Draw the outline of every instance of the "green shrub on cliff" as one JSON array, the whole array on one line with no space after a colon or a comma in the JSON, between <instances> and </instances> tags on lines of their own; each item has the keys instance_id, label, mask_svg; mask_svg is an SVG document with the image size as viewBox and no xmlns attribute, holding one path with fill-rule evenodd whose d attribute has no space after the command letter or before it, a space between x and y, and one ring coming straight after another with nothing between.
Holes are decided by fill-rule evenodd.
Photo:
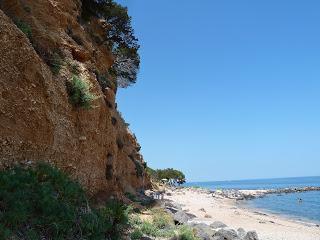
<instances>
[{"instance_id":1,"label":"green shrub on cliff","mask_svg":"<svg viewBox=\"0 0 320 240\"><path fill-rule=\"evenodd\" d=\"M52 72L55 75L57 75L60 71L64 63L63 60L60 55L56 52L54 52L51 57L47 62L48 62Z\"/></svg>"},{"instance_id":2,"label":"green shrub on cliff","mask_svg":"<svg viewBox=\"0 0 320 240\"><path fill-rule=\"evenodd\" d=\"M105 20L106 24L107 24L104 45L114 54L115 58L114 64L109 71L110 74L116 77L118 86L123 87L127 87L135 83L136 81L140 63L140 58L138 52L139 47L138 40L135 36L131 23L131 18L128 14L128 9L115 2L112 0L82 0L82 18L89 22L91 17L94 17Z\"/></svg>"},{"instance_id":3,"label":"green shrub on cliff","mask_svg":"<svg viewBox=\"0 0 320 240\"><path fill-rule=\"evenodd\" d=\"M0 171L0 239L94 239L98 240L109 239L119 239L128 226L128 208L122 204L117 202L109 202L104 207L97 209L90 207L90 204L84 191L79 184L73 181L57 169L45 164L41 164L33 168L24 169L19 167L9 170Z\"/></svg>"},{"instance_id":4,"label":"green shrub on cliff","mask_svg":"<svg viewBox=\"0 0 320 240\"><path fill-rule=\"evenodd\" d=\"M30 25L25 22L21 20L16 20L15 23L18 28L28 37L31 42L32 36L32 30L30 26Z\"/></svg>"},{"instance_id":5,"label":"green shrub on cliff","mask_svg":"<svg viewBox=\"0 0 320 240\"><path fill-rule=\"evenodd\" d=\"M90 88L88 84L82 79L78 76L74 75L71 80L72 81L67 82L67 88L69 96L70 102L76 107L87 109L90 109L92 106L92 102L95 98L95 96L94 95L90 93Z\"/></svg>"}]
</instances>

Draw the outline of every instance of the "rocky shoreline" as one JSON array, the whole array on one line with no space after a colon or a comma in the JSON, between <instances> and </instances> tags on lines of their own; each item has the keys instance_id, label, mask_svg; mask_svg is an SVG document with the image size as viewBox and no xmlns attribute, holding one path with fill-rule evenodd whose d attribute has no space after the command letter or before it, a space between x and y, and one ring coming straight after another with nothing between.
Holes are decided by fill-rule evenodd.
<instances>
[{"instance_id":1,"label":"rocky shoreline","mask_svg":"<svg viewBox=\"0 0 320 240\"><path fill-rule=\"evenodd\" d=\"M180 188L167 188L162 201L162 208L172 215L176 224L187 225L194 229L199 239L206 240L302 240L320 240L320 230L319 225L311 223L304 223L276 215L261 213L254 210L244 208L238 205L237 201L266 196L268 194L282 194L311 191L319 191L320 187L289 188L281 189L259 190L220 190L212 191L207 189L191 187L184 187Z\"/></svg>"},{"instance_id":2,"label":"rocky shoreline","mask_svg":"<svg viewBox=\"0 0 320 240\"><path fill-rule=\"evenodd\" d=\"M171 214L176 224L183 225L187 225L191 227L195 230L197 237L202 240L259 240L258 236L256 231L250 231L246 232L243 228L238 228L237 230L231 229L225 224L219 221L215 221L210 224L205 224L207 223L193 221L196 217L196 216L183 209L181 205L172 201L165 200L162 205L162 206L167 212Z\"/></svg>"}]
</instances>

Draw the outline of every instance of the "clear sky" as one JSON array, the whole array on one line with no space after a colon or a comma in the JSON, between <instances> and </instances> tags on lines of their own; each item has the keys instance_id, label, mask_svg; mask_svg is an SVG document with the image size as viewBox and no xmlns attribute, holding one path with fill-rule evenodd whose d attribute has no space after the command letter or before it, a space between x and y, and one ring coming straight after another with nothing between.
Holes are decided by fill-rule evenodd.
<instances>
[{"instance_id":1,"label":"clear sky","mask_svg":"<svg viewBox=\"0 0 320 240\"><path fill-rule=\"evenodd\" d=\"M123 114L141 144L144 157L150 167L157 168L171 167L183 170L190 181L222 180L320 175L320 0L270 0L266 1L246 0L237 1L225 0L118 0L123 4L128 6L135 30L141 45L141 68L137 84L127 89L120 89L118 93L118 108Z\"/></svg>"}]
</instances>

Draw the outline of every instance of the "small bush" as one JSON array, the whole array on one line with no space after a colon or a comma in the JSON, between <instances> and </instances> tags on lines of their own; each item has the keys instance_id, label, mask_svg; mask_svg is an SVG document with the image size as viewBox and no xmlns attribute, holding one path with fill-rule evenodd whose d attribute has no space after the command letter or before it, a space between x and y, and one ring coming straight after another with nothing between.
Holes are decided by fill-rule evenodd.
<instances>
[{"instance_id":1,"label":"small bush","mask_svg":"<svg viewBox=\"0 0 320 240\"><path fill-rule=\"evenodd\" d=\"M33 45L34 48L37 53L50 68L52 73L55 75L57 75L60 71L63 66L64 66L65 62L63 54L61 50L57 48L52 50L47 48L48 47L42 46L36 42L34 42Z\"/></svg>"},{"instance_id":2,"label":"small bush","mask_svg":"<svg viewBox=\"0 0 320 240\"><path fill-rule=\"evenodd\" d=\"M142 164L136 160L134 160L135 168L136 172L136 176L138 177L142 177L144 173L144 168Z\"/></svg>"},{"instance_id":3,"label":"small bush","mask_svg":"<svg viewBox=\"0 0 320 240\"><path fill-rule=\"evenodd\" d=\"M108 202L104 207L97 209L91 208L84 191L79 184L73 181L57 169L45 164L40 164L33 168L25 169L17 167L11 170L0 171L0 239L92 239L99 240L110 239L114 240L119 239L128 226L128 214L130 209L118 202Z\"/></svg>"},{"instance_id":4,"label":"small bush","mask_svg":"<svg viewBox=\"0 0 320 240\"><path fill-rule=\"evenodd\" d=\"M61 58L59 54L55 52L49 60L49 65L53 74L56 75L59 73L64 63L63 59Z\"/></svg>"},{"instance_id":5,"label":"small bush","mask_svg":"<svg viewBox=\"0 0 320 240\"><path fill-rule=\"evenodd\" d=\"M32 38L32 30L30 26L30 25L25 22L21 20L16 20L15 23L18 28L29 38L30 41Z\"/></svg>"},{"instance_id":6,"label":"small bush","mask_svg":"<svg viewBox=\"0 0 320 240\"><path fill-rule=\"evenodd\" d=\"M144 168L145 164L144 166L145 163L141 163L135 159L133 155L131 154L129 155L128 156L135 165L136 176L138 177L142 177L144 174L145 166Z\"/></svg>"},{"instance_id":7,"label":"small bush","mask_svg":"<svg viewBox=\"0 0 320 240\"><path fill-rule=\"evenodd\" d=\"M159 209L155 210L150 211L152 215L152 219L148 221L141 221L140 219L136 218L135 218L131 220L131 224L134 228L134 232L138 232L136 234L140 233L153 237L170 237L175 236L174 232L175 228L172 218L168 213L165 213L162 209Z\"/></svg>"},{"instance_id":8,"label":"small bush","mask_svg":"<svg viewBox=\"0 0 320 240\"><path fill-rule=\"evenodd\" d=\"M158 230L151 222L146 221L142 222L142 223L140 227L140 231L145 234L149 236L158 237L158 236L160 237L159 231Z\"/></svg>"},{"instance_id":9,"label":"small bush","mask_svg":"<svg viewBox=\"0 0 320 240\"><path fill-rule=\"evenodd\" d=\"M115 201L111 201L107 203L105 208L100 209L100 213L101 212L104 219L108 219L111 224L110 228L108 229L108 233L112 238L113 239L120 239L125 230L129 227L129 213L131 212L132 208L125 205L119 202Z\"/></svg>"},{"instance_id":10,"label":"small bush","mask_svg":"<svg viewBox=\"0 0 320 240\"><path fill-rule=\"evenodd\" d=\"M177 238L180 240L198 240L200 239L196 237L194 232L192 228L185 226L180 226L178 233L178 234Z\"/></svg>"},{"instance_id":11,"label":"small bush","mask_svg":"<svg viewBox=\"0 0 320 240\"><path fill-rule=\"evenodd\" d=\"M130 225L132 226L131 239L139 239L139 236L144 235L157 238L169 238L181 240L198 240L193 231L193 229L188 226L178 226L174 225L173 217L162 209L154 209L150 211L152 218L149 220L142 220L137 216L133 216L130 220Z\"/></svg>"},{"instance_id":12,"label":"small bush","mask_svg":"<svg viewBox=\"0 0 320 240\"><path fill-rule=\"evenodd\" d=\"M80 71L78 64L74 62L68 62L68 65L71 72L72 73L75 75L77 75L81 72Z\"/></svg>"},{"instance_id":13,"label":"small bush","mask_svg":"<svg viewBox=\"0 0 320 240\"><path fill-rule=\"evenodd\" d=\"M90 93L90 88L88 84L76 75L74 75L69 83L68 81L67 84L67 88L69 95L70 102L74 105L73 106L81 108L88 109L92 108L92 102L95 98L95 96L94 95Z\"/></svg>"},{"instance_id":14,"label":"small bush","mask_svg":"<svg viewBox=\"0 0 320 240\"><path fill-rule=\"evenodd\" d=\"M135 229L130 235L131 240L140 240L143 236L143 234L141 230L139 229Z\"/></svg>"},{"instance_id":15,"label":"small bush","mask_svg":"<svg viewBox=\"0 0 320 240\"><path fill-rule=\"evenodd\" d=\"M171 216L166 212L161 209L157 209L153 211L153 216L152 223L159 229L164 229L170 227L172 227L174 224L174 222Z\"/></svg>"}]
</instances>

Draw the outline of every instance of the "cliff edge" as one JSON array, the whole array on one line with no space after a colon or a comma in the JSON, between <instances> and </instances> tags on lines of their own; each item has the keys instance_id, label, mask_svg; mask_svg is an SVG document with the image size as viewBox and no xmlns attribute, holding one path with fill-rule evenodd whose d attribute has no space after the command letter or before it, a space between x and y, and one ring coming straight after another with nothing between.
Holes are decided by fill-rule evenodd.
<instances>
[{"instance_id":1,"label":"cliff edge","mask_svg":"<svg viewBox=\"0 0 320 240\"><path fill-rule=\"evenodd\" d=\"M110 68L114 61L114 56L105 46L102 39L106 27L104 22L96 18L88 22L81 21L81 0L1 0L0 6L0 168L6 168L18 164L31 165L40 161L47 162L56 166L78 181L93 195L104 197L108 197L112 195L119 196L126 192L134 192L143 188L149 184L149 180L145 175L145 164L136 137L130 131L118 111L115 102L115 96L117 89L114 79L108 80L106 84L101 84L101 73ZM92 102L90 108L83 108L75 106L70 98L70 91L67 86L73 79L81 79L92 95Z\"/></svg>"}]
</instances>

